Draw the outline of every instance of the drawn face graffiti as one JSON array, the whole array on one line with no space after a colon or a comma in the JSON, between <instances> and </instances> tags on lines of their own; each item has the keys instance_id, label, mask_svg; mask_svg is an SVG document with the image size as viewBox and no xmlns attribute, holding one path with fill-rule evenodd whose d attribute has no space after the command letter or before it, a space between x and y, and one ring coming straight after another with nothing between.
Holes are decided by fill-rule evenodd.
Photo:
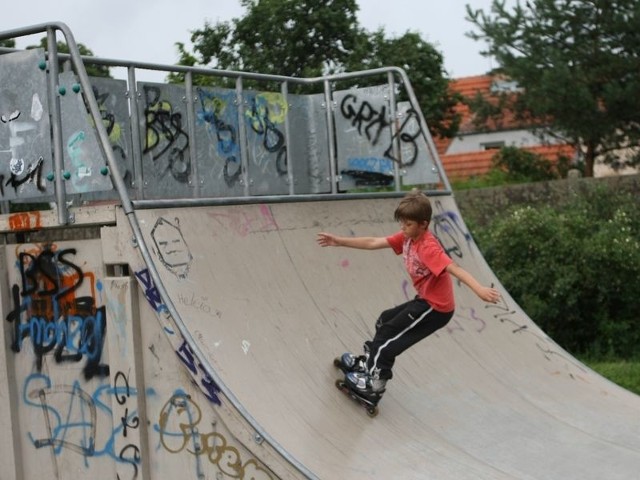
<instances>
[{"instance_id":1,"label":"drawn face graffiti","mask_svg":"<svg viewBox=\"0 0 640 480\"><path fill-rule=\"evenodd\" d=\"M175 225L161 217L157 221L151 233L159 259L167 269L180 278L186 278L192 261L192 256L188 247L180 230L178 220Z\"/></svg>"}]
</instances>

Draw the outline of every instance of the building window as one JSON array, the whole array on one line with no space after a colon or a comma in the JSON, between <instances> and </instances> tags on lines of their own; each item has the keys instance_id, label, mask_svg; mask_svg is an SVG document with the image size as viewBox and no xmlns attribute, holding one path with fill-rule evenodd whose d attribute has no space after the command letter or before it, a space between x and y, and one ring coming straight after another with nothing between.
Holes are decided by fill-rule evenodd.
<instances>
[{"instance_id":1,"label":"building window","mask_svg":"<svg viewBox=\"0 0 640 480\"><path fill-rule=\"evenodd\" d=\"M493 142L481 143L480 146L483 151L492 150L498 150L505 146L505 142L503 141L495 141L497 142Z\"/></svg>"},{"instance_id":2,"label":"building window","mask_svg":"<svg viewBox=\"0 0 640 480\"><path fill-rule=\"evenodd\" d=\"M492 82L490 89L491 93L508 92L518 92L523 90L516 81L512 81L501 79L497 79Z\"/></svg>"}]
</instances>

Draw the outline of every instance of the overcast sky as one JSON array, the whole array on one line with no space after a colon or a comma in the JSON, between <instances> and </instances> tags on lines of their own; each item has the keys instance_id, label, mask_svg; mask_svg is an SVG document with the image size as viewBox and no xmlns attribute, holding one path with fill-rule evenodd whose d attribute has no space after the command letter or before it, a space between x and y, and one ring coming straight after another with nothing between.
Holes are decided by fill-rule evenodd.
<instances>
[{"instance_id":1,"label":"overcast sky","mask_svg":"<svg viewBox=\"0 0 640 480\"><path fill-rule=\"evenodd\" d=\"M65 22L70 28L76 41L85 45L97 56L107 58L174 65L178 58L175 43L180 41L189 45L190 31L201 28L206 20L213 23L243 16L239 0L12 0L10 8L5 8L0 16L0 31L54 21ZM474 27L465 18L465 4L489 12L492 0L358 0L360 25L370 31L382 26L389 35L399 36L410 30L419 32L423 39L434 45L444 55L444 67L452 78L484 74L495 67L491 60L479 55L485 44L468 39L464 34ZM151 72L138 75L139 80L160 80L165 77ZM17 41L20 48L38 43L38 38L30 37Z\"/></svg>"}]
</instances>

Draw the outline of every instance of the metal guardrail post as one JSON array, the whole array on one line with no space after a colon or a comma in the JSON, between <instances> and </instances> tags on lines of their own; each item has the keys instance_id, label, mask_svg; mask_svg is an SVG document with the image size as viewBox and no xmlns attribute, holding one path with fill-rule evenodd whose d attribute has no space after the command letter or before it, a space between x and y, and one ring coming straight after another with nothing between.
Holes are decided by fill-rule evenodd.
<instances>
[{"instance_id":1,"label":"metal guardrail post","mask_svg":"<svg viewBox=\"0 0 640 480\"><path fill-rule=\"evenodd\" d=\"M393 72L388 72L387 76L389 87L389 109L391 136L392 155L394 159L398 159L400 161L394 162L394 175L395 191L401 191L401 182L402 172L400 167L401 157L401 153L399 145L398 130L398 124L395 94L395 90L394 89L395 85Z\"/></svg>"},{"instance_id":2,"label":"metal guardrail post","mask_svg":"<svg viewBox=\"0 0 640 480\"><path fill-rule=\"evenodd\" d=\"M288 82L281 82L281 95L282 93L284 103L287 109L284 122L285 136L285 147L287 166L287 180L289 188L289 195L295 195L295 178L293 170L293 165L290 159L291 152L290 145L290 124L289 113L291 106L288 100Z\"/></svg>"},{"instance_id":3,"label":"metal guardrail post","mask_svg":"<svg viewBox=\"0 0 640 480\"><path fill-rule=\"evenodd\" d=\"M138 108L139 94L136 83L135 68L131 66L127 68L128 82L128 92L131 121L131 133L133 161L133 186L137 192L137 198L144 199L142 155L142 140L140 132L140 121Z\"/></svg>"},{"instance_id":4,"label":"metal guardrail post","mask_svg":"<svg viewBox=\"0 0 640 480\"><path fill-rule=\"evenodd\" d=\"M69 220L66 202L66 190L64 180L64 153L62 145L61 114L61 110L58 86L58 76L57 43L55 30L52 26L47 28L47 42L48 64L49 69L48 82L49 97L50 101L53 150L53 157L55 177L55 192L58 216L58 222L61 226L67 224Z\"/></svg>"},{"instance_id":5,"label":"metal guardrail post","mask_svg":"<svg viewBox=\"0 0 640 480\"><path fill-rule=\"evenodd\" d=\"M192 72L187 72L185 76L185 102L187 109L187 116L189 140L190 169L189 182L193 189L193 198L200 198L200 188L201 182L199 175L199 171L197 159L197 138L195 128L196 120L194 103L193 80Z\"/></svg>"},{"instance_id":6,"label":"metal guardrail post","mask_svg":"<svg viewBox=\"0 0 640 480\"><path fill-rule=\"evenodd\" d=\"M337 193L337 186L338 182L337 173L336 157L335 142L332 97L331 92L331 88L329 80L325 78L324 83L324 94L326 110L327 132L330 169L330 173L331 193L333 194Z\"/></svg>"},{"instance_id":7,"label":"metal guardrail post","mask_svg":"<svg viewBox=\"0 0 640 480\"><path fill-rule=\"evenodd\" d=\"M244 118L243 82L241 77L236 77L236 100L238 108L238 123L239 137L238 141L240 146L240 157L242 173L241 177L243 182L244 192L244 196L246 197L250 196L250 190L249 161L247 153L247 137Z\"/></svg>"}]
</instances>

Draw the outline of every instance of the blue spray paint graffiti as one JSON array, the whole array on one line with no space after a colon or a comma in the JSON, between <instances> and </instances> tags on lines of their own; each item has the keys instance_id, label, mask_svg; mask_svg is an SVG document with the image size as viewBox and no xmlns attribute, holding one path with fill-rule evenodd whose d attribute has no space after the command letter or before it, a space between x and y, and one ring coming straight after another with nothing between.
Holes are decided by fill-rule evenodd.
<instances>
[{"instance_id":1,"label":"blue spray paint graffiti","mask_svg":"<svg viewBox=\"0 0 640 480\"><path fill-rule=\"evenodd\" d=\"M101 290L101 284L89 273L85 272L66 257L76 254L76 249L57 250L53 245L45 245L30 252L20 252L17 267L20 271L21 285L14 284L11 290L14 309L7 315L6 320L13 324L12 350L17 353L23 350L25 340L29 339L36 357L36 369L41 370L44 356L52 352L57 363L87 361L83 370L85 379L89 380L95 376L102 377L109 375L109 366L101 363L106 331L106 315L104 306L97 307L95 300L96 290ZM76 292L83 285L85 278L89 278L90 296L76 296Z\"/></svg>"},{"instance_id":2,"label":"blue spray paint graffiti","mask_svg":"<svg viewBox=\"0 0 640 480\"><path fill-rule=\"evenodd\" d=\"M120 436L126 437L128 428L138 428L138 411L128 411L118 424L109 431L98 430L98 425L112 425L113 412L110 406L113 396L120 406L129 398L138 395L137 389L129 387L125 374L117 376L117 385L113 387L107 384L99 384L94 390L92 394L83 389L77 381L70 385L55 385L49 376L42 374L31 374L26 378L23 386L22 397L24 404L43 413L43 430L37 433L33 431L27 432L28 438L36 449L50 447L55 458L66 450L77 453L84 458L85 467L90 468L90 458L107 457L117 462L130 465L132 469L132 479L137 477L140 460L140 447L129 442L117 453L115 445L116 438ZM145 392L148 397L156 395L154 389L149 389Z\"/></svg>"}]
</instances>

